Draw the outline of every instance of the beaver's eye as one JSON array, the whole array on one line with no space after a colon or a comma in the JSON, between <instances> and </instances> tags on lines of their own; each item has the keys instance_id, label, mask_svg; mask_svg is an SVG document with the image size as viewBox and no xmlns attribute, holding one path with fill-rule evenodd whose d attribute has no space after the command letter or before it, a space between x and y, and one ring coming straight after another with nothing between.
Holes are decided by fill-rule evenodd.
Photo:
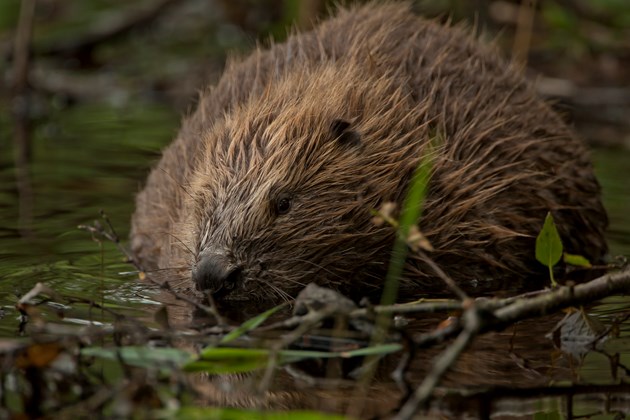
<instances>
[{"instance_id":1,"label":"beaver's eye","mask_svg":"<svg viewBox=\"0 0 630 420\"><path fill-rule=\"evenodd\" d=\"M281 195L281 196L277 198L275 205L276 214L279 215L287 214L291 207L291 198L287 195Z\"/></svg>"}]
</instances>

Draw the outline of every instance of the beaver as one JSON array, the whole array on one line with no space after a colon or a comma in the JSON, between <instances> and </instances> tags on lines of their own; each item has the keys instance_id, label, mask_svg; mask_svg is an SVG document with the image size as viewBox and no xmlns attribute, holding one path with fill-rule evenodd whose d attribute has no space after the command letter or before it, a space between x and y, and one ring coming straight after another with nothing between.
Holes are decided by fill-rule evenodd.
<instances>
[{"instance_id":1,"label":"beaver","mask_svg":"<svg viewBox=\"0 0 630 420\"><path fill-rule=\"evenodd\" d=\"M604 234L608 222L587 148L538 94L519 68L500 57L494 46L481 43L462 26L442 24L414 15L408 3L372 4L342 10L309 32L291 35L284 43L259 48L246 57L229 61L219 82L201 93L196 111L190 115L137 196L137 207L132 219L131 247L147 270L159 275L181 290L209 292L221 300L290 300L310 281L355 296L369 296L381 291L396 233L391 226L374 224L372 211L387 202L402 203L419 162L430 160L431 173L419 227L434 249L428 256L464 289L477 294L533 287L546 269L535 260L535 239L548 212L552 212L566 251L598 262L608 252ZM443 285L421 255L410 252L400 285L407 298L444 291Z\"/></svg>"}]
</instances>

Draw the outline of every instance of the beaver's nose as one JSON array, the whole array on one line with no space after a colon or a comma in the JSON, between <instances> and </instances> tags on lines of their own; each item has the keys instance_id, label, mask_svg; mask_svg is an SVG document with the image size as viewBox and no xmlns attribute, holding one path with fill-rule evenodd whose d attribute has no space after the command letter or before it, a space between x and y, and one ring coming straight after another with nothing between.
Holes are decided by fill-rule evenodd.
<instances>
[{"instance_id":1,"label":"beaver's nose","mask_svg":"<svg viewBox=\"0 0 630 420\"><path fill-rule=\"evenodd\" d=\"M231 262L227 256L220 254L210 253L200 255L198 262L192 271L192 279L198 290L210 292L214 295L218 294L221 295L225 294L232 290L240 280L241 276L241 269Z\"/></svg>"}]
</instances>

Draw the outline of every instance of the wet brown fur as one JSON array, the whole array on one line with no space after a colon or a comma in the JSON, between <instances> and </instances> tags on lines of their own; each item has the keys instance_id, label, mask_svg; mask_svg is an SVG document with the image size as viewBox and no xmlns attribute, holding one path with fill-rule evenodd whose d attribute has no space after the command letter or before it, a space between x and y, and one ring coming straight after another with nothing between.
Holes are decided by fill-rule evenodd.
<instances>
[{"instance_id":1,"label":"wet brown fur","mask_svg":"<svg viewBox=\"0 0 630 420\"><path fill-rule=\"evenodd\" d=\"M230 62L218 84L202 93L196 112L186 119L176 139L166 150L137 199L137 209L133 219L132 246L149 270L158 270L175 285L194 290L190 273L202 251L226 254L233 265L243 268L243 282L228 296L233 299L287 299L311 281L358 297L380 290L394 238L391 227L373 225L370 212L386 201L403 202L411 175L423 156L432 152L433 172L420 228L436 249L429 256L466 289L479 293L525 287L545 268L534 260L534 241L548 210L553 213L567 251L598 261L607 251L603 233L608 223L587 150L514 67L505 62L491 46L481 44L460 27L448 28L412 15L407 4L384 4L339 11L337 17L323 23L312 32L291 36L286 43L255 51L247 58ZM410 256L403 285L407 299L445 289L419 256ZM289 212L280 215L273 209L278 197L289 197L293 203ZM350 123L346 130L332 129L339 120ZM439 147L429 150L428 144L437 137Z\"/></svg>"}]
</instances>

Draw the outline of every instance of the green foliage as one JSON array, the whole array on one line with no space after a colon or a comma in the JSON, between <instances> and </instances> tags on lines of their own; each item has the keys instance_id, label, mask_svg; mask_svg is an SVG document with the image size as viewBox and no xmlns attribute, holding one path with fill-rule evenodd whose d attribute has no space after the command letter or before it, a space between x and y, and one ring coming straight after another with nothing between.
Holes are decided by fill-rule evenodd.
<instances>
[{"instance_id":1,"label":"green foliage","mask_svg":"<svg viewBox=\"0 0 630 420\"><path fill-rule=\"evenodd\" d=\"M566 54L578 56L584 53L588 47L589 42L588 38L584 35L580 19L572 10L563 7L553 2L544 2L541 6L541 14L543 19L547 24L549 31L547 42L549 46L553 49L561 51Z\"/></svg>"},{"instance_id":2,"label":"green foliage","mask_svg":"<svg viewBox=\"0 0 630 420\"><path fill-rule=\"evenodd\" d=\"M381 304L386 305L392 304L396 301L399 281L402 275L408 251L407 239L412 227L418 223L426 196L430 177L432 169L432 147L428 147L428 152L420 162L409 185L409 190L405 199L400 217L397 237L394 246L381 300Z\"/></svg>"},{"instance_id":3,"label":"green foliage","mask_svg":"<svg viewBox=\"0 0 630 420\"><path fill-rule=\"evenodd\" d=\"M544 20L554 29L560 31L560 30L565 31L568 33L577 33L579 29L579 20L572 11L560 6L554 2L545 2L542 8L542 15Z\"/></svg>"},{"instance_id":4,"label":"green foliage","mask_svg":"<svg viewBox=\"0 0 630 420\"><path fill-rule=\"evenodd\" d=\"M265 367L269 358L269 350L265 349L233 348L220 348L212 347L204 350L198 359L188 363L184 366L184 370L190 372L205 372L213 374L238 373L254 371Z\"/></svg>"},{"instance_id":5,"label":"green foliage","mask_svg":"<svg viewBox=\"0 0 630 420\"><path fill-rule=\"evenodd\" d=\"M563 246L558 232L552 216L550 212L548 212L542 229L536 239L536 258L539 262L548 267L551 282L554 287L557 285L553 275L553 266L559 262L562 256Z\"/></svg>"},{"instance_id":6,"label":"green foliage","mask_svg":"<svg viewBox=\"0 0 630 420\"><path fill-rule=\"evenodd\" d=\"M158 418L164 418L185 420L202 419L241 420L303 420L342 420L347 418L339 415L319 413L312 411L306 411L302 410L277 412L228 408L194 407L184 407L174 412L163 412L164 417L158 415Z\"/></svg>"},{"instance_id":7,"label":"green foliage","mask_svg":"<svg viewBox=\"0 0 630 420\"><path fill-rule=\"evenodd\" d=\"M536 239L536 248L535 252L536 258L540 263L548 267L552 286L558 286L553 275L553 268L561 259L567 264L587 268L592 266L588 259L580 255L570 254L563 251L563 245L552 216L550 212L548 212L542 229Z\"/></svg>"},{"instance_id":8,"label":"green foliage","mask_svg":"<svg viewBox=\"0 0 630 420\"><path fill-rule=\"evenodd\" d=\"M609 25L614 26L620 29L627 29L630 25L630 2L627 0L589 0L589 6L597 13L606 15L610 17Z\"/></svg>"},{"instance_id":9,"label":"green foliage","mask_svg":"<svg viewBox=\"0 0 630 420\"><path fill-rule=\"evenodd\" d=\"M338 358L349 358L365 356L382 355L393 353L401 350L402 346L398 344L384 344L350 351L329 352L298 350L280 350L276 352L268 349L213 347L209 347L203 350L197 360L190 361L184 365L184 370L190 372L204 372L214 374L239 373L248 372L265 368L274 355L278 365L293 363L303 360L317 358L323 359Z\"/></svg>"},{"instance_id":10,"label":"green foliage","mask_svg":"<svg viewBox=\"0 0 630 420\"><path fill-rule=\"evenodd\" d=\"M615 44L619 43L623 44L630 21L630 3L626 0L583 0L580 6L573 7L567 6L570 2L545 1L541 3L541 16L548 28L547 43L551 48L573 55L581 55L590 51L601 50L605 51L614 48Z\"/></svg>"},{"instance_id":11,"label":"green foliage","mask_svg":"<svg viewBox=\"0 0 630 420\"><path fill-rule=\"evenodd\" d=\"M260 325L276 312L286 305L279 305L273 308L272 308L253 318L252 318L245 322L237 328L224 336L221 341L221 344L225 344L231 341L256 328Z\"/></svg>"},{"instance_id":12,"label":"green foliage","mask_svg":"<svg viewBox=\"0 0 630 420\"><path fill-rule=\"evenodd\" d=\"M156 348L144 347L129 346L125 347L108 348L100 347L89 347L81 349L81 355L88 357L100 357L100 358L123 362L128 365L145 368L153 368L157 366L164 369L169 370L177 368L186 362L191 359L191 354L183 350L174 348Z\"/></svg>"},{"instance_id":13,"label":"green foliage","mask_svg":"<svg viewBox=\"0 0 630 420\"><path fill-rule=\"evenodd\" d=\"M533 417L534 420L560 420L564 418L559 412L560 411L542 411L534 414Z\"/></svg>"},{"instance_id":14,"label":"green foliage","mask_svg":"<svg viewBox=\"0 0 630 420\"><path fill-rule=\"evenodd\" d=\"M4 0L0 2L0 32L5 30L11 28L16 25L18 19L20 0Z\"/></svg>"},{"instance_id":15,"label":"green foliage","mask_svg":"<svg viewBox=\"0 0 630 420\"><path fill-rule=\"evenodd\" d=\"M329 352L300 350L281 350L276 352L270 349L258 348L209 347L201 351L198 359L191 360L192 355L188 352L177 348L155 348L132 346L110 348L100 347L89 347L81 350L81 355L87 357L95 357L115 361L119 361L128 365L150 369L157 366L168 371L182 367L186 372L204 372L216 374L251 372L266 367L272 357L277 357L277 363L281 365L293 363L303 360L317 358L322 359L341 358L346 359L359 357L390 354L401 350L402 346L398 344L384 344L350 351Z\"/></svg>"},{"instance_id":16,"label":"green foliage","mask_svg":"<svg viewBox=\"0 0 630 420\"><path fill-rule=\"evenodd\" d=\"M592 266L592 265L589 260L584 257L580 255L570 254L565 252L563 255L563 261L568 264L575 266L583 267L588 268Z\"/></svg>"}]
</instances>

